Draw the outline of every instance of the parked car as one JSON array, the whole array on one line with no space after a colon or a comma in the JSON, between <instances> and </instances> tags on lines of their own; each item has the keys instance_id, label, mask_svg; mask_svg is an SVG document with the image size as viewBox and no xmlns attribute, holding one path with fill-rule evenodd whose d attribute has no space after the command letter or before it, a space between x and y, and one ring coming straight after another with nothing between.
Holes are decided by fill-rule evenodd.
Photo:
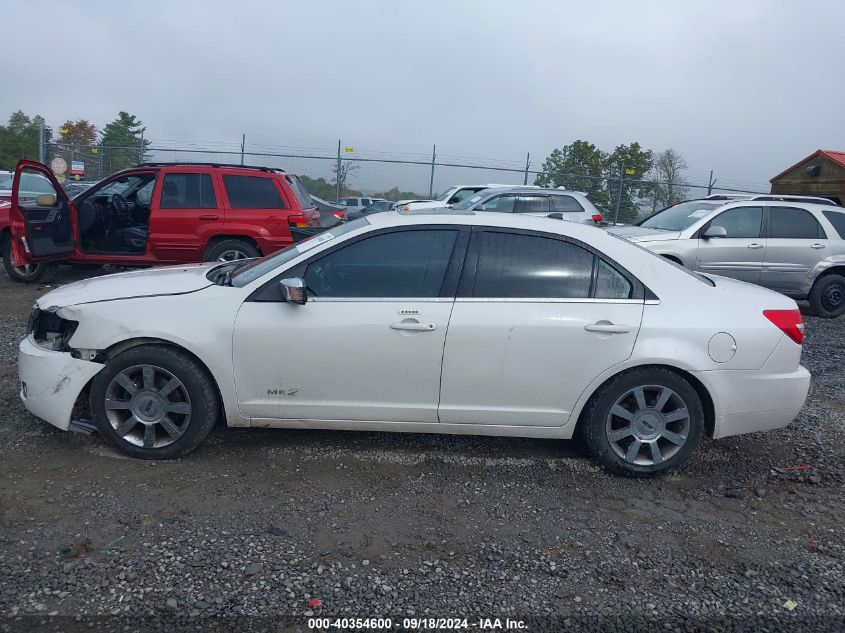
<instances>
[{"instance_id":1,"label":"parked car","mask_svg":"<svg viewBox=\"0 0 845 633\"><path fill-rule=\"evenodd\" d=\"M317 226L319 215L308 192L294 175L267 168L198 163L149 163L118 172L70 200L45 165L31 161L20 161L15 176L16 182L26 182L27 176L34 176L50 185L49 191L32 199L12 199L9 224L0 224L4 267L14 281L31 282L41 280L54 262L140 266L249 258L272 253L292 243L291 226Z\"/></svg>"},{"instance_id":2,"label":"parked car","mask_svg":"<svg viewBox=\"0 0 845 633\"><path fill-rule=\"evenodd\" d=\"M312 194L311 199L319 212L319 223L320 227L329 228L349 219L346 209L344 206L329 202L317 197Z\"/></svg>"},{"instance_id":3,"label":"parked car","mask_svg":"<svg viewBox=\"0 0 845 633\"><path fill-rule=\"evenodd\" d=\"M348 214L349 220L351 220L366 216L370 214L393 210L396 205L394 202L387 200L376 200L366 207L358 211L353 211Z\"/></svg>"},{"instance_id":4,"label":"parked car","mask_svg":"<svg viewBox=\"0 0 845 633\"><path fill-rule=\"evenodd\" d=\"M579 432L597 459L614 473L637 476L661 473L683 465L705 435L717 438L786 426L800 412L811 376L799 363L804 332L801 314L792 298L724 277L701 276L595 227L541 218L461 211L429 214L378 213L337 227L262 259L142 270L85 280L57 288L36 301L18 356L22 398L27 409L60 429L90 428L71 419L76 406L87 402L99 433L113 446L138 459L178 458L198 445L220 417L231 426L389 431L568 438Z\"/></svg>"},{"instance_id":5,"label":"parked car","mask_svg":"<svg viewBox=\"0 0 845 633\"><path fill-rule=\"evenodd\" d=\"M601 213L583 193L575 191L534 187L514 187L500 188L482 190L459 204L453 205L453 209L505 213L511 213L553 218L591 225L601 225L603 221Z\"/></svg>"},{"instance_id":6,"label":"parked car","mask_svg":"<svg viewBox=\"0 0 845 633\"><path fill-rule=\"evenodd\" d=\"M32 199L41 194L54 192L52 186L49 180L38 174L27 173L23 175L20 187L20 196L25 199ZM12 172L4 171L0 173L0 200L11 201L14 176Z\"/></svg>"},{"instance_id":7,"label":"parked car","mask_svg":"<svg viewBox=\"0 0 845 633\"><path fill-rule=\"evenodd\" d=\"M665 209L633 226L607 229L692 270L728 276L772 289L796 299L807 299L817 316L833 318L845 313L845 209L830 202L820 203L821 198L761 195L742 200L722 200L706 199L686 201Z\"/></svg>"},{"instance_id":8,"label":"parked car","mask_svg":"<svg viewBox=\"0 0 845 633\"><path fill-rule=\"evenodd\" d=\"M450 207L458 204L473 196L475 194L486 189L497 188L513 188L515 185L510 185L490 183L482 185L460 185L454 186L438 195L434 199L428 200L401 200L396 203L396 210L406 211L441 207L445 206Z\"/></svg>"},{"instance_id":9,"label":"parked car","mask_svg":"<svg viewBox=\"0 0 845 633\"><path fill-rule=\"evenodd\" d=\"M383 200L379 198L363 197L343 197L338 199L338 204L345 207L347 214L359 211L372 204L373 202Z\"/></svg>"}]
</instances>

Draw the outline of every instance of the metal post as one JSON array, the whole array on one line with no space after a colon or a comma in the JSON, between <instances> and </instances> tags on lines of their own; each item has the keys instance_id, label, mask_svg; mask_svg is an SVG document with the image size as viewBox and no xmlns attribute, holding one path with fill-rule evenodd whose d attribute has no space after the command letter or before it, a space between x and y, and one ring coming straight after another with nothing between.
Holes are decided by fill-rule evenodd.
<instances>
[{"instance_id":1,"label":"metal post","mask_svg":"<svg viewBox=\"0 0 845 633\"><path fill-rule=\"evenodd\" d=\"M39 162L43 164L45 161L46 156L45 139L45 122L42 120L39 125Z\"/></svg>"},{"instance_id":2,"label":"metal post","mask_svg":"<svg viewBox=\"0 0 845 633\"><path fill-rule=\"evenodd\" d=\"M430 182L429 197L432 198L433 196L433 185L435 165L436 153L436 145L433 145L432 158L431 165Z\"/></svg>"},{"instance_id":3,"label":"metal post","mask_svg":"<svg viewBox=\"0 0 845 633\"><path fill-rule=\"evenodd\" d=\"M139 153L139 164L145 162L144 159L144 130L141 130L140 142Z\"/></svg>"},{"instance_id":4,"label":"metal post","mask_svg":"<svg viewBox=\"0 0 845 633\"><path fill-rule=\"evenodd\" d=\"M713 171L711 168L708 184L708 196L712 194L712 190L714 186L716 181L713 178Z\"/></svg>"},{"instance_id":5,"label":"metal post","mask_svg":"<svg viewBox=\"0 0 845 633\"><path fill-rule=\"evenodd\" d=\"M341 139L338 142L337 156L336 173L336 202L339 202L341 195Z\"/></svg>"},{"instance_id":6,"label":"metal post","mask_svg":"<svg viewBox=\"0 0 845 633\"><path fill-rule=\"evenodd\" d=\"M527 153L526 159L526 163L524 175L524 185L527 185L528 175L530 163L530 153Z\"/></svg>"},{"instance_id":7,"label":"metal post","mask_svg":"<svg viewBox=\"0 0 845 633\"><path fill-rule=\"evenodd\" d=\"M623 190L623 180L625 168L624 165L620 165L619 183L619 187L618 194L615 205L614 216L614 220L613 224L616 225L618 222L618 218L620 207Z\"/></svg>"},{"instance_id":8,"label":"metal post","mask_svg":"<svg viewBox=\"0 0 845 633\"><path fill-rule=\"evenodd\" d=\"M241 157L240 164L244 166L244 161L245 141L245 132L242 136L241 153Z\"/></svg>"}]
</instances>

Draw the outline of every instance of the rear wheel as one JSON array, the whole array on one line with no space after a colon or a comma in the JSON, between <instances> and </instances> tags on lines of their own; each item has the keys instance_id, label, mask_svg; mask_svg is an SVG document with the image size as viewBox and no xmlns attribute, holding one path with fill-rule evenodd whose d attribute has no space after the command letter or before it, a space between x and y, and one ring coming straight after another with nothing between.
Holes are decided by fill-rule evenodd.
<instances>
[{"instance_id":1,"label":"rear wheel","mask_svg":"<svg viewBox=\"0 0 845 633\"><path fill-rule=\"evenodd\" d=\"M99 432L108 443L133 457L144 459L171 459L183 456L200 444L214 425L219 413L218 397L211 378L203 367L185 353L167 346L147 345L129 349L109 361L104 369L94 378L90 392L90 408Z\"/></svg>"},{"instance_id":2,"label":"rear wheel","mask_svg":"<svg viewBox=\"0 0 845 633\"><path fill-rule=\"evenodd\" d=\"M225 262L258 257L261 255L255 245L245 240L239 239L224 239L209 246L206 250L204 257L204 261L214 261Z\"/></svg>"},{"instance_id":3,"label":"rear wheel","mask_svg":"<svg viewBox=\"0 0 845 633\"><path fill-rule=\"evenodd\" d=\"M845 277L837 274L829 274L821 277L814 284L808 298L813 311L817 316L825 318L835 318L845 314Z\"/></svg>"},{"instance_id":4,"label":"rear wheel","mask_svg":"<svg viewBox=\"0 0 845 633\"><path fill-rule=\"evenodd\" d=\"M694 388L678 374L663 368L640 368L621 374L603 386L590 403L583 420L582 433L589 449L602 465L615 474L638 477L661 474L677 468L686 462L700 442L704 426L704 413L700 398Z\"/></svg>"},{"instance_id":5,"label":"rear wheel","mask_svg":"<svg viewBox=\"0 0 845 633\"><path fill-rule=\"evenodd\" d=\"M7 274L12 281L23 283L36 283L49 280L53 273L55 268L54 264L46 263L41 263L22 266L15 266L12 261L10 240L6 239L3 244L3 253L2 251L3 264Z\"/></svg>"}]
</instances>

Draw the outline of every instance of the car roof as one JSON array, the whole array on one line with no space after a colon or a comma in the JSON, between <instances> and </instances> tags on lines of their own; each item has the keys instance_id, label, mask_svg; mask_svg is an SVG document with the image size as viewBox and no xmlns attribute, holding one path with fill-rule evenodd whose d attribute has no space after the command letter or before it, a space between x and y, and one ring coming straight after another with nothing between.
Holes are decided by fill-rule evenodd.
<instances>
[{"instance_id":1,"label":"car roof","mask_svg":"<svg viewBox=\"0 0 845 633\"><path fill-rule=\"evenodd\" d=\"M523 185L521 186L513 186L492 188L478 192L479 194L488 195L494 194L499 195L506 193L546 193L558 195L575 195L586 196L583 192L565 189L547 188L536 186Z\"/></svg>"}]
</instances>

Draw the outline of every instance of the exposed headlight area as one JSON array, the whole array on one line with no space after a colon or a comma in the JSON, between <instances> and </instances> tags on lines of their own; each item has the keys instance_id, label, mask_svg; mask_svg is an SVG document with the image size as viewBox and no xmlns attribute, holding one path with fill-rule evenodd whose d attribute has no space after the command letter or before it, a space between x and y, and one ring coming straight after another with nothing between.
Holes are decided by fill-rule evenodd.
<instances>
[{"instance_id":1,"label":"exposed headlight area","mask_svg":"<svg viewBox=\"0 0 845 633\"><path fill-rule=\"evenodd\" d=\"M53 351L71 351L67 344L78 326L78 322L61 318L57 313L57 309L51 309L41 310L36 303L31 312L28 321L27 334L32 336L37 345L42 348Z\"/></svg>"}]
</instances>

